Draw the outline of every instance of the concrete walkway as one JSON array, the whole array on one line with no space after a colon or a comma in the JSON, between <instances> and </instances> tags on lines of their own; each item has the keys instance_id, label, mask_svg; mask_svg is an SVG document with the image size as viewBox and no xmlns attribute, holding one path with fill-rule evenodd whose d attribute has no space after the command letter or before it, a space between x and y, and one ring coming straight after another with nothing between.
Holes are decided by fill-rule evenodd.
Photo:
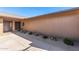
<instances>
[{"instance_id":1,"label":"concrete walkway","mask_svg":"<svg viewBox=\"0 0 79 59\"><path fill-rule=\"evenodd\" d=\"M5 33L1 35L0 36L0 50L2 51L3 50L8 51L6 50L13 51L21 50L26 49L24 48L31 46L28 44L32 43L30 41L26 40L23 38L15 34L11 33Z\"/></svg>"}]
</instances>

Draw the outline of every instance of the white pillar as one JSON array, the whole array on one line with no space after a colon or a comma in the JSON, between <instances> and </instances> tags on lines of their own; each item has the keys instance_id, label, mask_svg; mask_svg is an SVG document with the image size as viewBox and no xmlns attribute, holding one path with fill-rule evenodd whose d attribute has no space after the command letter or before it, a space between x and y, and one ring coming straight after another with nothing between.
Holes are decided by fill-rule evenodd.
<instances>
[{"instance_id":1,"label":"white pillar","mask_svg":"<svg viewBox=\"0 0 79 59\"><path fill-rule=\"evenodd\" d=\"M13 21L13 26L12 31L15 31L15 21Z\"/></svg>"},{"instance_id":2,"label":"white pillar","mask_svg":"<svg viewBox=\"0 0 79 59\"><path fill-rule=\"evenodd\" d=\"M3 18L0 18L0 34L3 33L4 29L3 28Z\"/></svg>"}]
</instances>

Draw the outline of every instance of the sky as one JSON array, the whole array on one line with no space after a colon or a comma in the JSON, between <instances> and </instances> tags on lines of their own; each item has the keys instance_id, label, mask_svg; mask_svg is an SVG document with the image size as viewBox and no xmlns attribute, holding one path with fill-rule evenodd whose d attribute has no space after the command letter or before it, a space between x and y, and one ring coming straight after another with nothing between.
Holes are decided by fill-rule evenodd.
<instances>
[{"instance_id":1,"label":"sky","mask_svg":"<svg viewBox=\"0 0 79 59\"><path fill-rule=\"evenodd\" d=\"M70 9L73 7L0 7L0 12L3 13L8 13L20 16L23 16L29 18L27 17L32 17L41 15L51 13L57 12Z\"/></svg>"}]
</instances>

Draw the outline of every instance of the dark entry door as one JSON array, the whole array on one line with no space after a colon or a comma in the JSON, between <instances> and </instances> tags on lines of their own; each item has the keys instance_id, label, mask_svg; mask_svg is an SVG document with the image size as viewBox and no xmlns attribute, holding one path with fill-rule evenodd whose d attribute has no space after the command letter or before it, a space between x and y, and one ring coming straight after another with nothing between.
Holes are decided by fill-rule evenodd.
<instances>
[{"instance_id":1,"label":"dark entry door","mask_svg":"<svg viewBox=\"0 0 79 59\"><path fill-rule=\"evenodd\" d=\"M16 30L20 31L21 29L21 22L15 22L15 30Z\"/></svg>"}]
</instances>

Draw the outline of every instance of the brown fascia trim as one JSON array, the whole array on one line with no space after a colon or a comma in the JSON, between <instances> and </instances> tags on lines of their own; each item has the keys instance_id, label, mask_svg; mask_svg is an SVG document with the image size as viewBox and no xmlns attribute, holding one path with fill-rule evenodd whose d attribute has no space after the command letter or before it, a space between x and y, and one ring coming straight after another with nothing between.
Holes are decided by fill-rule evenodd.
<instances>
[{"instance_id":1,"label":"brown fascia trim","mask_svg":"<svg viewBox=\"0 0 79 59\"><path fill-rule=\"evenodd\" d=\"M4 16L0 16L0 18L9 18L14 19L18 19L21 20L26 18L20 18L14 17Z\"/></svg>"},{"instance_id":2,"label":"brown fascia trim","mask_svg":"<svg viewBox=\"0 0 79 59\"><path fill-rule=\"evenodd\" d=\"M34 19L33 20L35 19L42 18L47 18L51 17L49 18L54 17L58 17L71 15L79 14L79 8L75 8L71 9L64 11L52 13L47 14L38 16L33 17L29 18L26 19L30 20Z\"/></svg>"}]
</instances>

